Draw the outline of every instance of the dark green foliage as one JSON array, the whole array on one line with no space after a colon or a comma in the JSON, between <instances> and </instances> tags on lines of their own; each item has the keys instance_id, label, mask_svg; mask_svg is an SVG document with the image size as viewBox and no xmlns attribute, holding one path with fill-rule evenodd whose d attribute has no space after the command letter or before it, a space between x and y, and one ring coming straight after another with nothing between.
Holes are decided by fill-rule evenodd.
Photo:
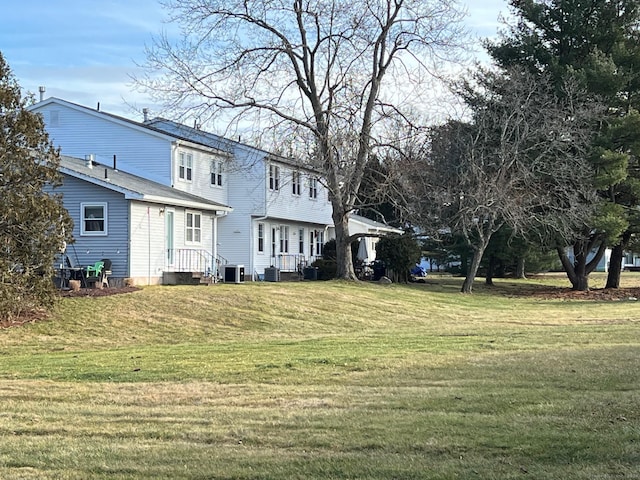
<instances>
[{"instance_id":1,"label":"dark green foliage","mask_svg":"<svg viewBox=\"0 0 640 480\"><path fill-rule=\"evenodd\" d=\"M317 268L317 280L331 280L336 278L337 267L337 263L335 257L333 258L321 258L317 259L312 263L312 267Z\"/></svg>"},{"instance_id":2,"label":"dark green foliage","mask_svg":"<svg viewBox=\"0 0 640 480\"><path fill-rule=\"evenodd\" d=\"M487 44L488 51L501 67L521 65L538 74L550 75L558 86L568 75L578 79L583 88L606 104L607 110L593 118L592 150L589 159L595 173L593 187L600 195L600 207L593 216L584 219L585 225L576 231L572 246L576 257L570 262L563 247L557 249L574 288L582 290L588 288L588 275L598 262L586 262L593 249L603 253L605 245L614 245L619 256L638 226L634 225L635 217L630 215L640 196L638 177L635 143L640 136L640 125L632 117L639 109L638 94L640 90L640 48L638 26L640 18L640 3L636 0L588 1L568 0L511 0L510 3L517 20L497 42ZM619 271L612 270L606 286L617 286L619 282Z\"/></svg>"},{"instance_id":3,"label":"dark green foliage","mask_svg":"<svg viewBox=\"0 0 640 480\"><path fill-rule=\"evenodd\" d=\"M388 270L393 272L393 281L396 282L408 283L410 269L420 260L421 254L421 250L420 246L414 237L408 232L402 235L388 235L381 238L376 247L376 259L382 261Z\"/></svg>"},{"instance_id":4,"label":"dark green foliage","mask_svg":"<svg viewBox=\"0 0 640 480\"><path fill-rule=\"evenodd\" d=\"M58 172L59 154L50 144L41 118L26 109L28 99L21 99L20 89L2 55L0 54L0 289L0 318L10 319L20 313L50 307L54 301L53 274L54 257L68 238L66 232L71 232L71 222L60 198L45 191L49 188L60 184L60 177Z\"/></svg>"}]
</instances>

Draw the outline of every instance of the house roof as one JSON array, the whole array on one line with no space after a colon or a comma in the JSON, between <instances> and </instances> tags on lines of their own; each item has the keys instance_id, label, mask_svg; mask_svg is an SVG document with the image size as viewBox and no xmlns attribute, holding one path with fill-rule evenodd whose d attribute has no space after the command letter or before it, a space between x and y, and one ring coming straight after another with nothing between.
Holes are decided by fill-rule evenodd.
<instances>
[{"instance_id":1,"label":"house roof","mask_svg":"<svg viewBox=\"0 0 640 480\"><path fill-rule=\"evenodd\" d=\"M87 107L55 97L50 97L28 108L31 110L37 110L51 104L58 104L97 117L106 119L115 123L122 124L140 131L143 131L154 136L159 137L171 142L172 141L180 140L192 143L208 149L212 149L217 150L221 153L226 153L226 151L209 143L200 142L195 137L191 138L180 135L178 131L171 132L156 128L148 122L139 122L100 110Z\"/></svg>"},{"instance_id":2,"label":"house roof","mask_svg":"<svg viewBox=\"0 0 640 480\"><path fill-rule=\"evenodd\" d=\"M391 233L403 233L403 230L395 227L390 226L386 224L379 222L373 220L356 214L351 214L350 219L352 221L358 222L366 226L367 228Z\"/></svg>"},{"instance_id":3,"label":"house roof","mask_svg":"<svg viewBox=\"0 0 640 480\"><path fill-rule=\"evenodd\" d=\"M62 173L123 194L126 199L191 208L209 211L229 212L233 209L226 205L220 204L132 174L114 169L108 166L78 158L61 155L60 160L60 169Z\"/></svg>"},{"instance_id":4,"label":"house roof","mask_svg":"<svg viewBox=\"0 0 640 480\"><path fill-rule=\"evenodd\" d=\"M144 123L144 124L164 132L184 138L189 139L194 142L204 144L227 152L232 154L234 148L240 148L252 152L256 152L262 154L270 160L294 167L317 173L317 170L308 166L294 158L284 157L265 150L224 137L166 119L157 117Z\"/></svg>"}]
</instances>

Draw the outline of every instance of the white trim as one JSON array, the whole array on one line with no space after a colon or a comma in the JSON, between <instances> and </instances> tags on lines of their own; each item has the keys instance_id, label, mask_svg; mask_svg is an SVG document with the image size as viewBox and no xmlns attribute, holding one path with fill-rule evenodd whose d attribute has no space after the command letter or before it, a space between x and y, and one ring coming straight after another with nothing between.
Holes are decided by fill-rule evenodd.
<instances>
[{"instance_id":1,"label":"white trim","mask_svg":"<svg viewBox=\"0 0 640 480\"><path fill-rule=\"evenodd\" d=\"M80 207L80 236L108 236L108 207L107 202L81 202ZM85 218L85 207L101 207L103 211L103 217L94 220L103 222L103 230L97 231L89 231L85 230L86 221L92 220Z\"/></svg>"}]
</instances>

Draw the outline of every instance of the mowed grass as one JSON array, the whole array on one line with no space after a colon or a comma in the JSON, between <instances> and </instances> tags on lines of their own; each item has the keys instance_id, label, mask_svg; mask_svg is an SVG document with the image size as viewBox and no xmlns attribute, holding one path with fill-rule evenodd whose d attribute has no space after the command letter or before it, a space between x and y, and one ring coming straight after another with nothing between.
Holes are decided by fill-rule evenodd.
<instances>
[{"instance_id":1,"label":"mowed grass","mask_svg":"<svg viewBox=\"0 0 640 480\"><path fill-rule=\"evenodd\" d=\"M551 285L566 286L566 280L498 281L495 289L477 285L474 295L459 295L460 279L430 276L426 284L386 286L337 282L268 283L187 287L150 287L128 295L63 299L51 320L0 331L0 478L49 479L127 478L216 479L640 479L640 301L561 300L521 294ZM624 283L640 287L640 275L626 274Z\"/></svg>"}]
</instances>

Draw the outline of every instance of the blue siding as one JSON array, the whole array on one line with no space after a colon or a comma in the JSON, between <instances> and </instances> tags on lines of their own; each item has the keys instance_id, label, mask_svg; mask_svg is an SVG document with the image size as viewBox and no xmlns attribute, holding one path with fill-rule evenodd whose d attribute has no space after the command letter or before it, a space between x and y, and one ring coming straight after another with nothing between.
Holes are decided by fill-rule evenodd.
<instances>
[{"instance_id":1,"label":"blue siding","mask_svg":"<svg viewBox=\"0 0 640 480\"><path fill-rule=\"evenodd\" d=\"M69 212L74 222L73 236L76 241L68 246L67 253L75 263L83 266L94 263L103 258L111 258L113 276L121 278L129 277L129 252L128 231L129 203L123 195L64 174L63 186L59 187L56 191L62 193L64 205ZM107 236L82 236L80 230L81 212L81 203L94 202L107 203Z\"/></svg>"}]
</instances>

